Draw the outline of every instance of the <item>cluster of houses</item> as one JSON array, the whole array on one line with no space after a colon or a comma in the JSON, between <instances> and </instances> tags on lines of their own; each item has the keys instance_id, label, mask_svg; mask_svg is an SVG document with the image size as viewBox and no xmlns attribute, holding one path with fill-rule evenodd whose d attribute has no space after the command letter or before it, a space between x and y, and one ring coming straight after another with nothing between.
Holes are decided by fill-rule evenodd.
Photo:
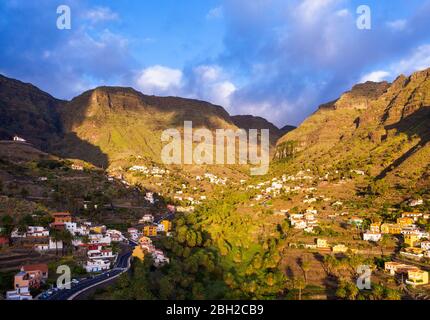
<instances>
[{"instance_id":1,"label":"cluster of houses","mask_svg":"<svg viewBox=\"0 0 430 320\"><path fill-rule=\"evenodd\" d=\"M314 228L318 226L318 220L316 216L317 216L318 212L315 208L311 207L309 207L304 213L294 214L293 213L289 214L289 219L291 226L292 226L296 229L300 229L306 231L304 232L313 233L314 229Z\"/></svg>"},{"instance_id":2,"label":"cluster of houses","mask_svg":"<svg viewBox=\"0 0 430 320\"><path fill-rule=\"evenodd\" d=\"M330 252L330 251L336 254L340 254L345 253L350 249L346 246L347 245L341 244L330 245L326 239L318 238L316 239L315 239L314 243L289 243L290 248L291 247L296 247L294 248L302 247L306 249L316 250Z\"/></svg>"},{"instance_id":3,"label":"cluster of houses","mask_svg":"<svg viewBox=\"0 0 430 320\"><path fill-rule=\"evenodd\" d=\"M83 265L87 272L99 272L110 269L112 262L116 257L111 247L113 243L118 243L126 240L120 231L112 229L108 229L103 225L94 225L90 222L84 221L73 221L72 215L67 212L58 212L52 214L54 221L46 228L42 226L29 226L26 231L22 232L16 229L11 233L11 237L14 244L24 247L30 248L40 252L45 252L62 250L65 245L63 241L52 235L53 231L68 231L72 237L71 245L81 254L86 257L84 265Z\"/></svg>"},{"instance_id":4,"label":"cluster of houses","mask_svg":"<svg viewBox=\"0 0 430 320\"><path fill-rule=\"evenodd\" d=\"M194 197L190 196L186 196L187 190L190 187L185 184L182 184L181 189L176 191L174 197L175 200L183 202L191 206L198 205L202 203L202 201L207 200L207 198L205 195L201 195L198 200ZM195 194L198 189L197 187L193 187L193 193Z\"/></svg>"},{"instance_id":5,"label":"cluster of houses","mask_svg":"<svg viewBox=\"0 0 430 320\"><path fill-rule=\"evenodd\" d=\"M154 266L159 267L169 263L169 258L165 256L164 252L161 250L156 248L153 244L151 239L147 236L140 237L136 246L133 251L132 256L142 261L144 260L146 254L151 255L154 262Z\"/></svg>"},{"instance_id":6,"label":"cluster of houses","mask_svg":"<svg viewBox=\"0 0 430 320\"><path fill-rule=\"evenodd\" d=\"M127 170L133 172L138 172L144 174L148 176L154 176L152 177L162 178L164 174L168 174L170 170L166 170L158 167L159 166L154 166L150 168L146 167L148 166L140 165L134 165Z\"/></svg>"},{"instance_id":7,"label":"cluster of houses","mask_svg":"<svg viewBox=\"0 0 430 320\"><path fill-rule=\"evenodd\" d=\"M255 185L247 185L246 188L248 190L257 190L261 191L254 197L254 200L259 201L261 200L275 198L279 196L283 193L292 193L296 194L300 192L306 193L302 202L306 204L311 204L318 201L330 201L331 199L326 197L322 195L318 196L313 195L318 189L314 187L304 187L303 182L310 182L314 180L313 176L309 175L309 169L305 171L299 171L296 175L292 175L288 176L284 174L281 178L273 178L267 181L261 182ZM300 184L291 186L287 184L292 182L297 182Z\"/></svg>"},{"instance_id":8,"label":"cluster of houses","mask_svg":"<svg viewBox=\"0 0 430 320\"><path fill-rule=\"evenodd\" d=\"M416 212L404 212L401 217L397 219L396 223L385 223L375 222L371 224L369 230L363 233L363 240L376 242L380 240L384 234L398 235L402 235L405 243L411 247L415 247L420 242L425 239L430 239L429 233L424 230L421 230L415 223L419 218L428 219L430 215ZM350 223L360 227L363 223L363 219L356 217L351 217ZM409 255L408 250L404 254Z\"/></svg>"},{"instance_id":9,"label":"cluster of houses","mask_svg":"<svg viewBox=\"0 0 430 320\"><path fill-rule=\"evenodd\" d=\"M63 244L62 240L58 240L51 236L51 229L56 229L60 224L63 218L63 213L53 213L54 221L50 226L50 228L46 228L42 226L28 226L26 230L20 230L17 228L13 230L10 236L13 244L19 246L35 250L41 252L53 250L63 250Z\"/></svg>"},{"instance_id":10,"label":"cluster of houses","mask_svg":"<svg viewBox=\"0 0 430 320\"><path fill-rule=\"evenodd\" d=\"M170 220L164 219L157 223L154 222L154 216L151 214L145 214L139 221L139 225L144 225L140 229L132 227L127 230L131 240L138 241L141 236L152 237L156 236L160 233L165 233L168 237L171 234L172 224Z\"/></svg>"},{"instance_id":11,"label":"cluster of houses","mask_svg":"<svg viewBox=\"0 0 430 320\"><path fill-rule=\"evenodd\" d=\"M166 257L163 251L156 248L153 244L151 238L156 236L160 233L163 233L169 236L171 235L172 223L169 219L163 219L156 224L153 214L144 214L138 223L140 227L139 228L135 227L128 228L127 232L130 240L134 241L137 244L133 251L132 256L142 261L144 260L145 254L149 254L153 257L154 265L157 267L161 266L169 262L169 258ZM174 212L174 208L170 205L169 212Z\"/></svg>"},{"instance_id":12,"label":"cluster of houses","mask_svg":"<svg viewBox=\"0 0 430 320\"><path fill-rule=\"evenodd\" d=\"M119 243L125 241L126 239L120 231L113 229L107 229L107 227L103 225L93 225L91 222L83 221L79 223L71 221L65 223L65 229L69 231L73 236L72 244L81 254L86 257L86 262L84 263L84 267L87 272L92 273L105 271L110 269L117 255L112 248L112 243Z\"/></svg>"},{"instance_id":13,"label":"cluster of houses","mask_svg":"<svg viewBox=\"0 0 430 320\"><path fill-rule=\"evenodd\" d=\"M6 294L6 300L32 300L33 298L31 292L32 289L36 289L40 288L41 284L46 282L48 278L48 264L35 264L33 265L23 265L18 273L14 277L14 286L13 290L7 291Z\"/></svg>"},{"instance_id":14,"label":"cluster of houses","mask_svg":"<svg viewBox=\"0 0 430 320\"><path fill-rule=\"evenodd\" d=\"M226 185L226 184L228 180L225 176L225 178L220 178L215 175L211 173L205 173L203 177L201 176L197 176L195 177L196 181L201 181L205 179L209 181L211 184L220 185Z\"/></svg>"},{"instance_id":15,"label":"cluster of houses","mask_svg":"<svg viewBox=\"0 0 430 320\"><path fill-rule=\"evenodd\" d=\"M286 175L283 175L281 179L277 178L272 178L274 179L262 182L255 185L247 185L246 188L248 190L258 190L261 192L255 196L253 200L259 201L264 199L268 199L279 196L283 192L299 192L302 188L299 186L292 187L284 185L285 182L289 181Z\"/></svg>"},{"instance_id":16,"label":"cluster of houses","mask_svg":"<svg viewBox=\"0 0 430 320\"><path fill-rule=\"evenodd\" d=\"M392 275L395 276L401 276L405 281L405 283L414 286L423 285L428 284L429 276L428 272L421 269L415 266L401 263L397 262L389 261L391 262L385 262L384 269ZM403 278L406 276L406 279Z\"/></svg>"}]
</instances>

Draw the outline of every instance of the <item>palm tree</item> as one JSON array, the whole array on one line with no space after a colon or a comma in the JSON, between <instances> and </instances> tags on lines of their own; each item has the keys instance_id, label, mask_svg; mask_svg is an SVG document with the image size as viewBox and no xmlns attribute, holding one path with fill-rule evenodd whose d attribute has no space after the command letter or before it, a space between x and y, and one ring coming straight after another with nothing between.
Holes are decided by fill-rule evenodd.
<instances>
[{"instance_id":1,"label":"palm tree","mask_svg":"<svg viewBox=\"0 0 430 320\"><path fill-rule=\"evenodd\" d=\"M54 228L51 232L51 237L52 239L55 243L56 251L56 255L58 255L58 243L61 239L61 235L59 231L55 229Z\"/></svg>"},{"instance_id":2,"label":"palm tree","mask_svg":"<svg viewBox=\"0 0 430 320\"><path fill-rule=\"evenodd\" d=\"M60 238L63 243L63 252L65 248L70 248L72 247L73 235L67 230L62 230L60 233ZM67 249L66 252L67 254Z\"/></svg>"},{"instance_id":3,"label":"palm tree","mask_svg":"<svg viewBox=\"0 0 430 320\"><path fill-rule=\"evenodd\" d=\"M293 284L294 288L299 290L299 293L298 300L301 300L302 298L302 291L306 286L305 280L303 278L299 277L300 278L293 278Z\"/></svg>"},{"instance_id":4,"label":"palm tree","mask_svg":"<svg viewBox=\"0 0 430 320\"><path fill-rule=\"evenodd\" d=\"M306 284L307 282L307 273L310 269L310 263L308 259L302 258L301 261L301 267L304 273L304 278Z\"/></svg>"}]
</instances>

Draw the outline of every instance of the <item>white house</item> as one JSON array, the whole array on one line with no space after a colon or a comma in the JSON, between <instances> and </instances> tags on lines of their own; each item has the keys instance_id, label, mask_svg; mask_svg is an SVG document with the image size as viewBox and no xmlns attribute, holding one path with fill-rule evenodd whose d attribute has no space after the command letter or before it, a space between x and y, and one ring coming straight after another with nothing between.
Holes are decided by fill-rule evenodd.
<instances>
[{"instance_id":1,"label":"white house","mask_svg":"<svg viewBox=\"0 0 430 320\"><path fill-rule=\"evenodd\" d=\"M63 242L60 240L56 242L51 238L49 240L49 250L55 250L59 249L57 250L63 249Z\"/></svg>"},{"instance_id":2,"label":"white house","mask_svg":"<svg viewBox=\"0 0 430 320\"><path fill-rule=\"evenodd\" d=\"M154 204L154 200L153 193L151 192L147 192L145 196L145 200L146 200L152 204Z\"/></svg>"},{"instance_id":3,"label":"white house","mask_svg":"<svg viewBox=\"0 0 430 320\"><path fill-rule=\"evenodd\" d=\"M62 250L63 248L63 242L60 240L56 242L51 238L49 238L49 242L47 243L37 244L34 246L34 250L39 251L45 251Z\"/></svg>"},{"instance_id":4,"label":"white house","mask_svg":"<svg viewBox=\"0 0 430 320\"><path fill-rule=\"evenodd\" d=\"M27 229L27 236L36 237L48 237L49 235L49 230L48 230L41 226L29 226Z\"/></svg>"},{"instance_id":5,"label":"white house","mask_svg":"<svg viewBox=\"0 0 430 320\"><path fill-rule=\"evenodd\" d=\"M100 250L89 250L87 253L88 258L95 260L102 259L112 259L116 257L116 256L111 249L104 249Z\"/></svg>"},{"instance_id":6,"label":"white house","mask_svg":"<svg viewBox=\"0 0 430 320\"><path fill-rule=\"evenodd\" d=\"M111 237L108 235L105 236L101 234L90 234L89 237L89 243L92 244L103 244L110 245L111 243Z\"/></svg>"},{"instance_id":7,"label":"white house","mask_svg":"<svg viewBox=\"0 0 430 320\"><path fill-rule=\"evenodd\" d=\"M121 232L117 230L112 229L108 229L106 232L106 235L109 236L110 236L112 242L121 242L124 238Z\"/></svg>"},{"instance_id":8,"label":"white house","mask_svg":"<svg viewBox=\"0 0 430 320\"><path fill-rule=\"evenodd\" d=\"M416 200L412 200L409 202L409 206L413 207L423 205L423 201L422 199L418 199Z\"/></svg>"},{"instance_id":9,"label":"white house","mask_svg":"<svg viewBox=\"0 0 430 320\"><path fill-rule=\"evenodd\" d=\"M421 244L421 248L424 250L430 250L430 241L422 241Z\"/></svg>"},{"instance_id":10,"label":"white house","mask_svg":"<svg viewBox=\"0 0 430 320\"><path fill-rule=\"evenodd\" d=\"M382 235L381 233L365 232L367 233L363 233L363 240L368 241L378 242L381 239Z\"/></svg>"},{"instance_id":11,"label":"white house","mask_svg":"<svg viewBox=\"0 0 430 320\"><path fill-rule=\"evenodd\" d=\"M110 261L106 261L101 259L96 259L98 260L88 260L86 264L85 263L85 268L87 272L99 272L107 270L111 269L110 268L111 263Z\"/></svg>"},{"instance_id":12,"label":"white house","mask_svg":"<svg viewBox=\"0 0 430 320\"><path fill-rule=\"evenodd\" d=\"M139 223L143 224L144 223L153 223L154 221L154 216L151 214L145 214L139 221Z\"/></svg>"},{"instance_id":13,"label":"white house","mask_svg":"<svg viewBox=\"0 0 430 320\"><path fill-rule=\"evenodd\" d=\"M16 135L13 137L13 141L18 142L26 142L26 140Z\"/></svg>"},{"instance_id":14,"label":"white house","mask_svg":"<svg viewBox=\"0 0 430 320\"><path fill-rule=\"evenodd\" d=\"M15 290L6 292L6 300L32 300L32 296L31 295L28 287L20 287Z\"/></svg>"},{"instance_id":15,"label":"white house","mask_svg":"<svg viewBox=\"0 0 430 320\"><path fill-rule=\"evenodd\" d=\"M295 220L294 228L299 229L304 229L308 226L307 225L306 221L302 220L297 220L296 222Z\"/></svg>"}]
</instances>

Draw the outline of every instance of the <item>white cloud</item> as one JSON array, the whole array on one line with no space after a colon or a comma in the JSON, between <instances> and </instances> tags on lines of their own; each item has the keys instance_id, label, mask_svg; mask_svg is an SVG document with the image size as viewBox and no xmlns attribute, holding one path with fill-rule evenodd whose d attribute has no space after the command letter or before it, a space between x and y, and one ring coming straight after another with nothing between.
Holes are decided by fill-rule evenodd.
<instances>
[{"instance_id":1,"label":"white cloud","mask_svg":"<svg viewBox=\"0 0 430 320\"><path fill-rule=\"evenodd\" d=\"M382 70L377 71L371 72L365 75L360 79L360 83L363 83L368 81L379 82L386 80L391 74L392 73Z\"/></svg>"},{"instance_id":2,"label":"white cloud","mask_svg":"<svg viewBox=\"0 0 430 320\"><path fill-rule=\"evenodd\" d=\"M221 6L219 6L212 9L207 13L206 18L207 19L209 20L214 19L222 18L223 16L223 7Z\"/></svg>"},{"instance_id":3,"label":"white cloud","mask_svg":"<svg viewBox=\"0 0 430 320\"><path fill-rule=\"evenodd\" d=\"M232 94L238 89L236 87L232 82L228 81L224 81L213 84L211 90L211 97L210 97L213 102L213 103L224 106L224 107L228 108L230 107L231 99Z\"/></svg>"},{"instance_id":4,"label":"white cloud","mask_svg":"<svg viewBox=\"0 0 430 320\"><path fill-rule=\"evenodd\" d=\"M188 94L195 97L206 100L212 103L220 105L229 108L231 101L231 97L237 88L229 79L228 75L226 75L221 67L217 65L201 65L194 68L189 76Z\"/></svg>"},{"instance_id":5,"label":"white cloud","mask_svg":"<svg viewBox=\"0 0 430 320\"><path fill-rule=\"evenodd\" d=\"M297 8L297 13L302 17L303 21L307 23L311 23L317 21L321 14L327 10L333 9L331 7L339 2L339 0L304 0Z\"/></svg>"},{"instance_id":6,"label":"white cloud","mask_svg":"<svg viewBox=\"0 0 430 320\"><path fill-rule=\"evenodd\" d=\"M340 17L346 17L350 15L350 13L348 9L343 9L336 11L336 15Z\"/></svg>"},{"instance_id":7,"label":"white cloud","mask_svg":"<svg viewBox=\"0 0 430 320\"><path fill-rule=\"evenodd\" d=\"M398 19L400 20L390 21L386 23L388 27L394 31L401 31L405 29L407 25L407 21L402 19Z\"/></svg>"},{"instance_id":8,"label":"white cloud","mask_svg":"<svg viewBox=\"0 0 430 320\"><path fill-rule=\"evenodd\" d=\"M207 81L212 81L216 80L220 77L221 69L220 67L216 66L201 65L195 68L194 67L194 71L202 80Z\"/></svg>"},{"instance_id":9,"label":"white cloud","mask_svg":"<svg viewBox=\"0 0 430 320\"><path fill-rule=\"evenodd\" d=\"M408 56L402 59L398 62L392 65L392 69L396 75L403 73L404 74L410 74L416 71L419 71L430 67L430 44L426 44L418 47Z\"/></svg>"},{"instance_id":10,"label":"white cloud","mask_svg":"<svg viewBox=\"0 0 430 320\"><path fill-rule=\"evenodd\" d=\"M417 71L421 71L430 67L430 44L426 44L418 47L414 50L407 56L396 62L389 65L386 70L380 70L371 72L365 75L361 78L360 82L371 81L379 82L385 80L392 80L396 77L401 74L409 75Z\"/></svg>"},{"instance_id":11,"label":"white cloud","mask_svg":"<svg viewBox=\"0 0 430 320\"><path fill-rule=\"evenodd\" d=\"M144 69L140 72L137 78L136 83L139 89L143 91L145 94L164 95L177 95L182 85L183 75L182 71L178 69L169 68L164 66L159 65L155 65Z\"/></svg>"},{"instance_id":12,"label":"white cloud","mask_svg":"<svg viewBox=\"0 0 430 320\"><path fill-rule=\"evenodd\" d=\"M93 23L95 23L103 21L107 21L118 20L119 18L118 14L112 11L110 8L106 7L97 7L90 10L89 10L84 14L84 18L88 19L89 20Z\"/></svg>"}]
</instances>

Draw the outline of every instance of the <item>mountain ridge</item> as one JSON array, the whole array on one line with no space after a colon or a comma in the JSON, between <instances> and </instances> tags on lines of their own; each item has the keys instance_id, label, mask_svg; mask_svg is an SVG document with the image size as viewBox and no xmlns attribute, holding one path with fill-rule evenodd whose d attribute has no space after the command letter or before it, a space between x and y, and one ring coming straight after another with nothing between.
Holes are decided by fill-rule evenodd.
<instances>
[{"instance_id":1,"label":"mountain ridge","mask_svg":"<svg viewBox=\"0 0 430 320\"><path fill-rule=\"evenodd\" d=\"M430 154L430 68L407 76L401 75L390 85L386 82L376 83L369 82L355 86L335 101L321 106L296 129L281 137L278 142L278 149L288 143L295 144L294 156L288 160L289 166L296 167L310 166L319 171L335 169L346 174L351 170L362 170L377 181L383 181L389 186L410 187L414 182L423 181L426 185L430 181L424 176L428 169Z\"/></svg>"},{"instance_id":2,"label":"mountain ridge","mask_svg":"<svg viewBox=\"0 0 430 320\"><path fill-rule=\"evenodd\" d=\"M229 129L238 129L234 122L234 118L221 106L200 100L169 96L165 97L144 94L131 87L101 86L84 92L68 101L58 99L29 83L26 83L0 75L0 108L3 112L0 118L0 139L11 139L16 133L44 151L55 153L60 156L81 159L102 167L108 167L113 161L137 155L156 161L160 161L161 145L160 137L162 131L169 128L182 129L184 121L193 121L193 127L200 127L212 130L220 128ZM255 129L267 128L277 132L272 141L273 146L281 133L278 128L263 118L257 117L263 124ZM253 127L245 123L246 128Z\"/></svg>"}]
</instances>

